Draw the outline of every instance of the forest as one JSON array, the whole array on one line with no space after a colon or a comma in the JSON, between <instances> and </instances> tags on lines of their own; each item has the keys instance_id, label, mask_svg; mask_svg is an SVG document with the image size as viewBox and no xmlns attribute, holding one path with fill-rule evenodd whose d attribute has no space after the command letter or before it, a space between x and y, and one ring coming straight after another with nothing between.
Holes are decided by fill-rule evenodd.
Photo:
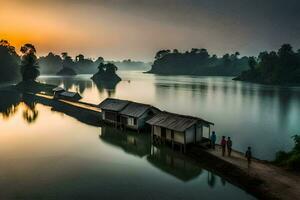
<instances>
[{"instance_id":1,"label":"forest","mask_svg":"<svg viewBox=\"0 0 300 200\"><path fill-rule=\"evenodd\" d=\"M210 55L206 49L202 48L200 49L194 48L189 51L183 52L185 53L179 52L176 48L172 51L167 49L168 50L161 50L156 53L154 62L151 69L148 73L160 74L171 75L188 75L211 76L237 76L243 71L249 69L248 60L249 58L245 56L241 57L239 51L232 54L224 54L221 58L214 54Z\"/></svg>"},{"instance_id":2,"label":"forest","mask_svg":"<svg viewBox=\"0 0 300 200\"><path fill-rule=\"evenodd\" d=\"M249 62L250 69L242 72L239 76L234 79L235 80L254 82L265 84L281 85L290 84L300 84L300 48L296 53L290 44L283 44L278 50L277 52L273 51L269 52L265 51L260 53L257 57L250 57Z\"/></svg>"}]
</instances>

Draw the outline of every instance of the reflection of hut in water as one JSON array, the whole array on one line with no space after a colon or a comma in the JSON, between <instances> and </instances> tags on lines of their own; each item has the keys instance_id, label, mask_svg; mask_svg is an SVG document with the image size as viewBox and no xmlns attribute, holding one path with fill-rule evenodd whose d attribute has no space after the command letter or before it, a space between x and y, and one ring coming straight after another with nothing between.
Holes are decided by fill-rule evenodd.
<instances>
[{"instance_id":1,"label":"reflection of hut in water","mask_svg":"<svg viewBox=\"0 0 300 200\"><path fill-rule=\"evenodd\" d=\"M163 171L173 176L182 181L186 182L191 180L197 177L202 173L202 169L197 165L192 162L182 155L178 153L174 152L169 149L165 148L159 149L153 146L153 150L149 156L147 156L147 160L154 166Z\"/></svg>"},{"instance_id":2,"label":"reflection of hut in water","mask_svg":"<svg viewBox=\"0 0 300 200\"><path fill-rule=\"evenodd\" d=\"M119 147L125 151L127 153L141 157L142 157L149 154L150 152L150 144L149 139L147 135L139 134L132 132L129 131L123 132L117 129L115 129L111 127L102 127L101 129L101 133L99 136L100 139L105 142L115 146Z\"/></svg>"}]
</instances>

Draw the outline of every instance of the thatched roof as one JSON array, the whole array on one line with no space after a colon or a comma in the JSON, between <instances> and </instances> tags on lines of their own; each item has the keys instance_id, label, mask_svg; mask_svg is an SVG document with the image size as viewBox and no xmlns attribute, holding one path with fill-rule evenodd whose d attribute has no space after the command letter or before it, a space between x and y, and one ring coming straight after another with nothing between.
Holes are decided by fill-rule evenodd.
<instances>
[{"instance_id":1,"label":"thatched roof","mask_svg":"<svg viewBox=\"0 0 300 200\"><path fill-rule=\"evenodd\" d=\"M130 102L126 100L114 99L112 98L108 98L106 99L99 104L99 107L103 110L107 110L114 111L118 112L125 108L129 103Z\"/></svg>"},{"instance_id":2,"label":"thatched roof","mask_svg":"<svg viewBox=\"0 0 300 200\"><path fill-rule=\"evenodd\" d=\"M206 124L207 126L209 125L213 125L213 123L207 121L200 118L172 113L164 111L159 113L149 120L147 122L148 124L163 127L172 130L182 132L189 128L195 124L199 122Z\"/></svg>"}]
</instances>

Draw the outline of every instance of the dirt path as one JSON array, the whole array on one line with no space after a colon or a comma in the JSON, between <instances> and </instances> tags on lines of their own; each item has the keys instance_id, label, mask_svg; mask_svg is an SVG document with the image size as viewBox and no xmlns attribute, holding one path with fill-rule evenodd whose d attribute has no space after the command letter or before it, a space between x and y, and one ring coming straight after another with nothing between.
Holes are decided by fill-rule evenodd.
<instances>
[{"instance_id":1,"label":"dirt path","mask_svg":"<svg viewBox=\"0 0 300 200\"><path fill-rule=\"evenodd\" d=\"M267 192L268 190L274 196L280 199L289 199L287 200L294 199L292 200L300 199L300 175L292 173L266 162L254 159L253 159L251 164L249 168L246 160L243 154L239 153L240 152L233 151L231 157L225 156L223 158L221 151L221 147L217 145L216 150L208 149L207 152L234 165L239 167L241 169L246 172L251 176L257 177L264 181Z\"/></svg>"}]
</instances>

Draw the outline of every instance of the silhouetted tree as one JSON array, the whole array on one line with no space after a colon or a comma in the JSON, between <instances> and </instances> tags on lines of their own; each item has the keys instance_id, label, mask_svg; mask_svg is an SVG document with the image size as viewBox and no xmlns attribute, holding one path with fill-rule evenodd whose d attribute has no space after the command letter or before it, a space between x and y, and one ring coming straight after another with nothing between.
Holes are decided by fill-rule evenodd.
<instances>
[{"instance_id":1,"label":"silhouetted tree","mask_svg":"<svg viewBox=\"0 0 300 200\"><path fill-rule=\"evenodd\" d=\"M249 57L248 64L249 62L249 66L252 71L254 70L257 63L254 57Z\"/></svg>"},{"instance_id":2,"label":"silhouetted tree","mask_svg":"<svg viewBox=\"0 0 300 200\"><path fill-rule=\"evenodd\" d=\"M62 67L62 58L58 55L53 54L55 53L50 52L47 56L43 57L43 56L38 59L38 61L40 68L41 74L56 74Z\"/></svg>"},{"instance_id":3,"label":"silhouetted tree","mask_svg":"<svg viewBox=\"0 0 300 200\"><path fill-rule=\"evenodd\" d=\"M0 40L0 82L14 81L18 81L20 78L19 67L20 59L15 50L15 47L11 46L9 42L6 40Z\"/></svg>"},{"instance_id":4,"label":"silhouetted tree","mask_svg":"<svg viewBox=\"0 0 300 200\"><path fill-rule=\"evenodd\" d=\"M265 51L260 53L258 57L258 62L255 69L251 67L251 70L245 71L239 76L235 79L238 80L251 81L263 83L268 84L296 84L300 83L300 57L293 50L292 46L289 44L283 44L277 52L274 51L268 52Z\"/></svg>"},{"instance_id":5,"label":"silhouetted tree","mask_svg":"<svg viewBox=\"0 0 300 200\"><path fill-rule=\"evenodd\" d=\"M40 74L37 63L36 50L33 44L26 44L22 46L20 50L23 55L22 54L21 67L21 72L23 81L35 81L35 80L39 75Z\"/></svg>"}]
</instances>

